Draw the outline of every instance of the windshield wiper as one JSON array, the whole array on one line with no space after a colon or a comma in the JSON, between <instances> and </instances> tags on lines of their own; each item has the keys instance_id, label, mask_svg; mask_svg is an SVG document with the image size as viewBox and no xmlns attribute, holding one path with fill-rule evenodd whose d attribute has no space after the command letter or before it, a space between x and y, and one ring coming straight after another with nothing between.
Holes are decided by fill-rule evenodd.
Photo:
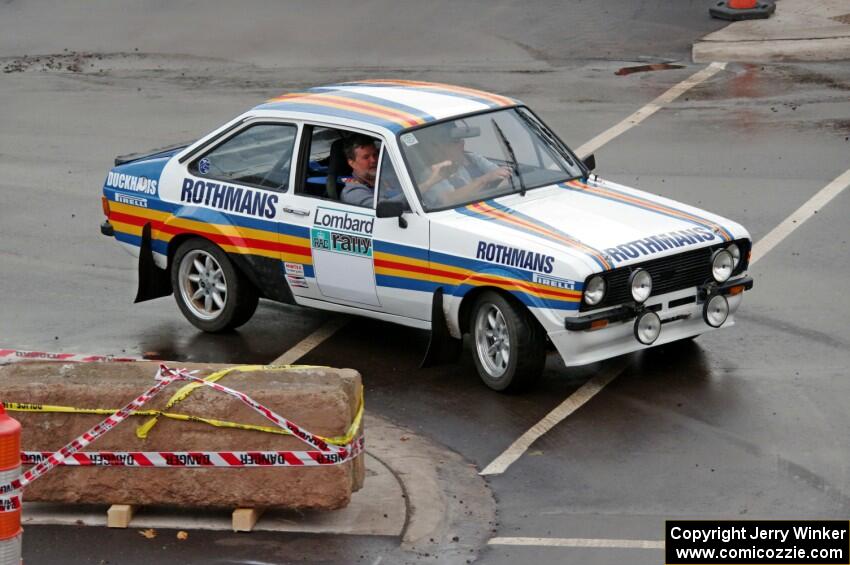
<instances>
[{"instance_id":1,"label":"windshield wiper","mask_svg":"<svg viewBox=\"0 0 850 565\"><path fill-rule=\"evenodd\" d=\"M520 194L523 198L526 191L526 187L523 178L521 174L515 154L509 141L508 141L501 128L496 122L494 118L491 118L491 122L499 137L503 149L510 160L513 170L516 174L520 184ZM515 188L513 182L513 174L510 177L512 188L515 192Z\"/></svg>"},{"instance_id":2,"label":"windshield wiper","mask_svg":"<svg viewBox=\"0 0 850 565\"><path fill-rule=\"evenodd\" d=\"M571 166L577 166L561 141L539 123L520 110L515 111L523 121L536 132L549 142L550 147L554 148Z\"/></svg>"}]
</instances>

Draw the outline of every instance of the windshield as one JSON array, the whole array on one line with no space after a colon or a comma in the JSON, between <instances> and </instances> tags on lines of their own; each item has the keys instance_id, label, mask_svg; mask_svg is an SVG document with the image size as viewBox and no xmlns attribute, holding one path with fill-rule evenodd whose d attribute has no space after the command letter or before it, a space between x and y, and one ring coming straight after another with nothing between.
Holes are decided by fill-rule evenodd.
<instances>
[{"instance_id":1,"label":"windshield","mask_svg":"<svg viewBox=\"0 0 850 565\"><path fill-rule=\"evenodd\" d=\"M474 202L565 181L583 175L580 166L562 143L526 108L511 108L443 122L404 133L398 137L424 210L434 211L457 207Z\"/></svg>"}]
</instances>

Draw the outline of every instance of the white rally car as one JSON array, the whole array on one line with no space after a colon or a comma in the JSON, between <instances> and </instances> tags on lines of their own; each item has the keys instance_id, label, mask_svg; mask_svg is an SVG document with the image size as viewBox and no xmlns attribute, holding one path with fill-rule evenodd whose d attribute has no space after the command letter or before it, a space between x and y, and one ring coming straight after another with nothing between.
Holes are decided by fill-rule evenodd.
<instances>
[{"instance_id":1,"label":"white rally car","mask_svg":"<svg viewBox=\"0 0 850 565\"><path fill-rule=\"evenodd\" d=\"M376 318L432 331L425 365L457 356L463 334L471 334L472 352L480 377L494 390L520 390L542 372L548 339L569 366L585 364L729 326L752 279L745 275L752 241L741 225L697 208L600 179L595 175L592 155L582 162L533 112L517 100L469 88L414 81L373 80L316 88L275 98L243 114L194 143L142 156L119 157L105 180L103 203L107 220L100 228L140 258L137 302L173 293L182 312L197 327L210 333L234 328L250 320L260 298ZM349 204L347 183L357 183L371 201ZM372 154L371 174L362 174L359 150ZM351 144L366 135L371 149Z\"/></svg>"}]
</instances>

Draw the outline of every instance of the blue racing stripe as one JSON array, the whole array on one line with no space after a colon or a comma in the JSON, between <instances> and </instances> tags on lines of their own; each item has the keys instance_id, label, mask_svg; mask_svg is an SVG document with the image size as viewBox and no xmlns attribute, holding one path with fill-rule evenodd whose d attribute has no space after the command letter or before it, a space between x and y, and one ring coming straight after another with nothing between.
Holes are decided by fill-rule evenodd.
<instances>
[{"instance_id":1,"label":"blue racing stripe","mask_svg":"<svg viewBox=\"0 0 850 565\"><path fill-rule=\"evenodd\" d=\"M447 288L451 286L441 283L418 279L388 275L376 274L376 282L378 286L417 291L432 293L439 287Z\"/></svg>"},{"instance_id":2,"label":"blue racing stripe","mask_svg":"<svg viewBox=\"0 0 850 565\"><path fill-rule=\"evenodd\" d=\"M176 204L160 200L154 197L140 195L123 191L106 188L105 190L108 200L115 202L115 193L125 194L137 198L146 198L149 209L173 214L181 208L186 212L177 217L209 224L234 226L255 229L272 233L308 238L311 231L308 227L271 220L265 220L237 215L231 213L189 204ZM222 216L226 219L227 223L221 224Z\"/></svg>"},{"instance_id":3,"label":"blue racing stripe","mask_svg":"<svg viewBox=\"0 0 850 565\"><path fill-rule=\"evenodd\" d=\"M429 253L427 249L398 244L380 240L374 240L373 244L375 252L382 252L427 261L429 258Z\"/></svg>"}]
</instances>

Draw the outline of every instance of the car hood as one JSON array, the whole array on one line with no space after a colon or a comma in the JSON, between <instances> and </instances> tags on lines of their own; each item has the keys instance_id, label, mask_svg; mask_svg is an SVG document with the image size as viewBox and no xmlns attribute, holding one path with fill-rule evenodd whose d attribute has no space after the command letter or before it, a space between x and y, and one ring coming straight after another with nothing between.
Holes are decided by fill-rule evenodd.
<instances>
[{"instance_id":1,"label":"car hood","mask_svg":"<svg viewBox=\"0 0 850 565\"><path fill-rule=\"evenodd\" d=\"M748 236L746 230L735 222L700 209L662 197L592 177L528 191L524 197L516 194L472 204L452 211L451 216L440 214L437 222L457 225L458 221L482 239L498 243L522 242L528 247L543 247L584 263L592 273Z\"/></svg>"}]
</instances>

